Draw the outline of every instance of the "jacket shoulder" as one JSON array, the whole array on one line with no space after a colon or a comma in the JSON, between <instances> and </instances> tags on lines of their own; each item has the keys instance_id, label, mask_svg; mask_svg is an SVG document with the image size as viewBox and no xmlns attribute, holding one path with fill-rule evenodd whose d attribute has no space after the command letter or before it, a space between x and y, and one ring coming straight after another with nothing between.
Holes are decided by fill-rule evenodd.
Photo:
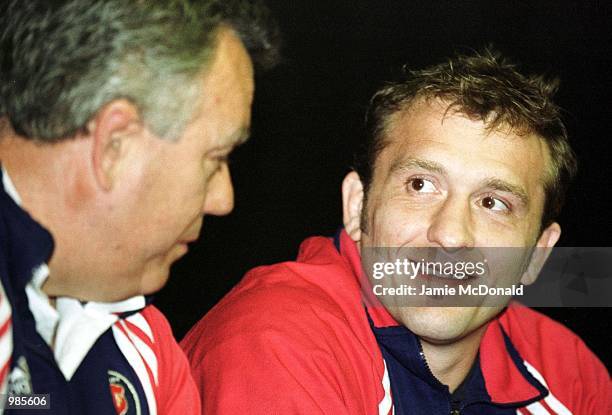
<instances>
[{"instance_id":1,"label":"jacket shoulder","mask_svg":"<svg viewBox=\"0 0 612 415\"><path fill-rule=\"evenodd\" d=\"M338 332L350 330L350 320L360 306L359 291L345 276L346 271L333 264L308 264L297 262L286 262L268 266L255 268L245 275L242 281L190 330L181 343L192 361L201 359L207 351L225 342L233 342L238 338L244 338L246 342L269 341L274 338L282 338L286 343L296 342L306 347L313 346Z\"/></svg>"}]
</instances>

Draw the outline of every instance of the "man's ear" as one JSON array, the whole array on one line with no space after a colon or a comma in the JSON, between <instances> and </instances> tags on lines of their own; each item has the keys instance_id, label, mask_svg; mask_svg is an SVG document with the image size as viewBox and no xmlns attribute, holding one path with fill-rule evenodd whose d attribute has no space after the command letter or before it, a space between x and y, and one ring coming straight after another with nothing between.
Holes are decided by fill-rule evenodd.
<instances>
[{"instance_id":1,"label":"man's ear","mask_svg":"<svg viewBox=\"0 0 612 415\"><path fill-rule=\"evenodd\" d=\"M143 130L143 125L140 119L138 110L135 105L125 99L113 100L101 108L87 124L88 134L93 139L92 152L92 159L94 175L99 186L107 191L112 189L117 179L120 163L126 155L128 140L135 133Z\"/></svg>"},{"instance_id":2,"label":"man's ear","mask_svg":"<svg viewBox=\"0 0 612 415\"><path fill-rule=\"evenodd\" d=\"M344 227L349 236L356 242L359 242L361 238L361 215L363 207L364 194L363 189L363 185L358 175L355 171L351 171L344 179L342 185L343 217L343 221Z\"/></svg>"},{"instance_id":3,"label":"man's ear","mask_svg":"<svg viewBox=\"0 0 612 415\"><path fill-rule=\"evenodd\" d=\"M538 278L539 274L550 254L552 249L560 238L561 232L561 228L559 224L554 222L544 230L540 236L532 253L527 269L521 278L521 283L525 285L529 285L535 282Z\"/></svg>"}]
</instances>

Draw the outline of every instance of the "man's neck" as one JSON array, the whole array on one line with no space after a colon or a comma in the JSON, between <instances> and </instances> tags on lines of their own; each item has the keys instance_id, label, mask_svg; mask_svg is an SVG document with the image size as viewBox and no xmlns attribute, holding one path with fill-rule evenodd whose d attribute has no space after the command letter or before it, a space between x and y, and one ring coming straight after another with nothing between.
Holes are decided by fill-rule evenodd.
<instances>
[{"instance_id":1,"label":"man's neck","mask_svg":"<svg viewBox=\"0 0 612 415\"><path fill-rule=\"evenodd\" d=\"M57 275L58 273L54 264L57 251L57 241L54 230L61 218L65 217L66 209L65 204L67 187L64 178L68 176L65 171L70 169L70 163L63 163L69 167L63 170L57 160L61 160L62 152L68 145L41 144L18 136L11 131L8 127L4 126L0 142L0 161L2 168L10 179L10 188L6 190L20 207L24 210L38 223L54 235L55 248L53 257L48 264L51 274ZM47 278L42 286L45 293L51 279Z\"/></svg>"},{"instance_id":2,"label":"man's neck","mask_svg":"<svg viewBox=\"0 0 612 415\"><path fill-rule=\"evenodd\" d=\"M42 206L49 206L49 201L42 198L50 192L44 191L54 184L51 176L53 164L48 156L49 152L47 148L30 141L21 139L14 135L5 135L0 143L0 161L4 169L10 177L15 192L18 196L16 202L40 223L44 216L45 209L38 208Z\"/></svg>"},{"instance_id":3,"label":"man's neck","mask_svg":"<svg viewBox=\"0 0 612 415\"><path fill-rule=\"evenodd\" d=\"M470 371L478 354L480 342L487 326L486 325L458 341L451 344L437 344L423 339L419 339L422 345L425 356L429 367L436 378L443 384L447 385L452 394L464 380Z\"/></svg>"}]
</instances>

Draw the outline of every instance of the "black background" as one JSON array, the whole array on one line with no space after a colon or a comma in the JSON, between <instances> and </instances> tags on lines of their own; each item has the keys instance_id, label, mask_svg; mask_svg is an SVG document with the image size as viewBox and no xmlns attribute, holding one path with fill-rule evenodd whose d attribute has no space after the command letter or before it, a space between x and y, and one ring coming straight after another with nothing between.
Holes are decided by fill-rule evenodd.
<instances>
[{"instance_id":1,"label":"black background","mask_svg":"<svg viewBox=\"0 0 612 415\"><path fill-rule=\"evenodd\" d=\"M468 51L492 43L505 54L520 62L526 71L559 76L563 82L557 100L566 111L566 120L574 147L580 159L580 174L572 189L560 222L563 229L561 246L611 246L612 222L610 218L610 97L612 93L610 34L612 8L603 1L402 1L396 0L296 1L276 0L269 3L280 24L284 38L284 58L280 66L257 79L252 138L231 157L236 196L236 210L226 218L206 217L201 239L191 247L191 252L173 267L171 281L157 296L156 303L169 318L178 339L252 267L295 258L300 241L313 234L331 235L341 223L340 183L351 166L353 149L360 143L364 109L373 91L392 76L402 64L417 68L436 63L458 51ZM540 310L569 326L610 366L611 309L581 308L550 309Z\"/></svg>"}]
</instances>

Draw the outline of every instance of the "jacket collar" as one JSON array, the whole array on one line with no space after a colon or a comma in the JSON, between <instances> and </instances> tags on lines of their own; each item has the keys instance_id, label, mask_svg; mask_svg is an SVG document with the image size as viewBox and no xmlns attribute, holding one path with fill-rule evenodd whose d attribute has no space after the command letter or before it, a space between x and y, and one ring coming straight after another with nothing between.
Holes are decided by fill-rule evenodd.
<instances>
[{"instance_id":1,"label":"jacket collar","mask_svg":"<svg viewBox=\"0 0 612 415\"><path fill-rule=\"evenodd\" d=\"M3 249L6 253L11 279L9 285L23 288L30 280L36 268L50 259L54 248L54 243L51 234L34 220L25 212L5 190L5 182L10 183L7 177L3 177L3 172L0 167L0 219L7 234L4 243Z\"/></svg>"}]
</instances>

